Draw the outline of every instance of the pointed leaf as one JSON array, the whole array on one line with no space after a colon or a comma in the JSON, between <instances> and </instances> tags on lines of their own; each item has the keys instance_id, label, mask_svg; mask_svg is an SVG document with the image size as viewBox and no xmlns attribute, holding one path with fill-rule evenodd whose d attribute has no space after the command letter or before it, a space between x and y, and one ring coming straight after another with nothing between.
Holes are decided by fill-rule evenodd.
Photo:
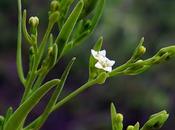
<instances>
[{"instance_id":1,"label":"pointed leaf","mask_svg":"<svg viewBox=\"0 0 175 130\"><path fill-rule=\"evenodd\" d=\"M25 102L21 105L20 106L9 119L5 125L4 128L4 130L17 130L20 125L21 127L21 124L25 119L29 113L36 105L45 94L52 88L60 82L60 80L56 79L54 80L52 80L46 83L29 97Z\"/></svg>"},{"instance_id":2,"label":"pointed leaf","mask_svg":"<svg viewBox=\"0 0 175 130\"><path fill-rule=\"evenodd\" d=\"M59 25L61 29L65 21L67 15L69 11L69 9L71 5L74 1L75 0L61 0L60 3L60 9L61 15L58 25L59 23Z\"/></svg>"},{"instance_id":3,"label":"pointed leaf","mask_svg":"<svg viewBox=\"0 0 175 130\"><path fill-rule=\"evenodd\" d=\"M96 3L100 0L83 0L84 2L84 7L82 13L81 12L81 17L82 19L90 14L94 9L97 5Z\"/></svg>"},{"instance_id":4,"label":"pointed leaf","mask_svg":"<svg viewBox=\"0 0 175 130\"><path fill-rule=\"evenodd\" d=\"M23 85L25 84L25 80L24 75L22 63L22 51L21 53L22 49L22 13L21 9L22 11L21 7L22 9L21 4L21 0L18 0L18 30L17 45L17 51L16 60L17 66L17 70L19 77L19 78Z\"/></svg>"},{"instance_id":5,"label":"pointed leaf","mask_svg":"<svg viewBox=\"0 0 175 130\"><path fill-rule=\"evenodd\" d=\"M151 115L149 119L140 130L149 130L160 129L166 121L168 119L169 115L166 111L164 111L154 114L152 116Z\"/></svg>"},{"instance_id":6,"label":"pointed leaf","mask_svg":"<svg viewBox=\"0 0 175 130\"><path fill-rule=\"evenodd\" d=\"M73 11L72 12L63 26L55 42L56 44L57 42L58 48L58 56L59 58L62 54L64 48L69 39L70 36L74 28L75 24L76 24L80 14L82 10L84 4L82 0L80 0Z\"/></svg>"},{"instance_id":7,"label":"pointed leaf","mask_svg":"<svg viewBox=\"0 0 175 130\"><path fill-rule=\"evenodd\" d=\"M96 60L92 55L90 55L89 64L89 80L96 78L98 75L96 67L95 69ZM93 48L93 50L98 51L100 51L102 46L103 41L103 37L100 37L96 43L95 44Z\"/></svg>"},{"instance_id":8,"label":"pointed leaf","mask_svg":"<svg viewBox=\"0 0 175 130\"><path fill-rule=\"evenodd\" d=\"M134 62L138 60L140 57L141 56L145 53L146 49L143 45L144 43L144 37L142 37L138 45L133 53L133 54L131 58L128 62L131 63L129 62Z\"/></svg>"},{"instance_id":9,"label":"pointed leaf","mask_svg":"<svg viewBox=\"0 0 175 130\"><path fill-rule=\"evenodd\" d=\"M117 113L115 107L113 103L111 103L111 116L112 126L112 130L122 130L123 128L123 115L119 113Z\"/></svg>"},{"instance_id":10,"label":"pointed leaf","mask_svg":"<svg viewBox=\"0 0 175 130\"><path fill-rule=\"evenodd\" d=\"M56 103L58 98L62 91L66 80L69 73L74 62L76 58L73 58L68 65L65 70L61 77L60 82L57 86L55 90L52 95L52 96L49 101L49 102L46 107L42 115L41 116L39 121L34 124L30 126L30 128L35 129L40 129L43 124L46 120L50 114L52 109Z\"/></svg>"},{"instance_id":11,"label":"pointed leaf","mask_svg":"<svg viewBox=\"0 0 175 130\"><path fill-rule=\"evenodd\" d=\"M97 5L96 3L95 13L93 14L95 14L93 18L92 19L91 31L93 31L96 26L98 23L103 13L105 2L105 0L98 0Z\"/></svg>"},{"instance_id":12,"label":"pointed leaf","mask_svg":"<svg viewBox=\"0 0 175 130\"><path fill-rule=\"evenodd\" d=\"M134 130L139 130L140 125L138 121L134 126Z\"/></svg>"},{"instance_id":13,"label":"pointed leaf","mask_svg":"<svg viewBox=\"0 0 175 130\"><path fill-rule=\"evenodd\" d=\"M9 107L6 113L5 118L5 122L8 120L13 113L13 108L11 107Z\"/></svg>"}]
</instances>

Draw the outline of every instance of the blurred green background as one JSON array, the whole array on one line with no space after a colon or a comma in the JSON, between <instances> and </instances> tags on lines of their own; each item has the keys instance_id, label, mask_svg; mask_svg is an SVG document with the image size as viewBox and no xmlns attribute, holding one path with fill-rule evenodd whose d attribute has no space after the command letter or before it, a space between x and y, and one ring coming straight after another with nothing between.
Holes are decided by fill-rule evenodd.
<instances>
[{"instance_id":1,"label":"blurred green background","mask_svg":"<svg viewBox=\"0 0 175 130\"><path fill-rule=\"evenodd\" d=\"M103 86L97 86L90 89L73 100L58 111L53 113L42 129L43 130L111 130L110 115L110 102L115 102L118 111L124 114L124 121L125 127L129 124L135 124L137 120L142 124L144 123L150 114L166 109L170 114L170 118L162 129L163 130L174 130L175 128L175 74L175 59L167 63L155 66L148 71L138 76L130 76L114 77L106 82ZM71 57L76 56L77 60L72 70L65 88L63 96L73 90L77 88L87 80L88 76L88 61L91 48L100 35L104 36L104 43L103 48L107 50L107 56L111 59L116 60L116 66L123 64L131 56L132 52L137 45L141 37L145 36L145 45L147 48L147 54L142 58L147 58L153 55L161 48L175 43L175 0L106 0L106 4L103 16L100 23L93 34L83 45L78 47L67 55L67 57L62 59L58 66L52 71L47 79L56 78L54 77L60 76ZM11 104L15 109L19 103L23 89L16 74L16 66L15 62L16 48L17 22L17 1L13 0L0 0L0 113L4 114L5 111ZM47 0L28 1L24 0L24 7L28 9L29 15L36 15L40 17L40 36L42 36L47 24L47 13L49 1ZM48 95L33 112L29 118L29 122L39 115L48 99ZM24 65L27 71L28 61L27 50L28 46L25 44L23 47L23 55Z\"/></svg>"}]
</instances>

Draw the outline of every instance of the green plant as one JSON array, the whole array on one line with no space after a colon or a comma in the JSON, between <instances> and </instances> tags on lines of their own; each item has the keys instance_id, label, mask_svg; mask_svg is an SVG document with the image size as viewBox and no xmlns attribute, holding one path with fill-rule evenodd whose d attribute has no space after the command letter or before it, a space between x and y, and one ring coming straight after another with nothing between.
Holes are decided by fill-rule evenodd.
<instances>
[{"instance_id":1,"label":"green plant","mask_svg":"<svg viewBox=\"0 0 175 130\"><path fill-rule=\"evenodd\" d=\"M64 56L71 50L82 43L93 31L101 18L103 10L105 4L105 0L90 1L84 0L79 0L72 12L69 15L70 7L74 1L72 0L51 0L48 18L48 26L41 42L38 39L39 32L37 28L40 21L38 17L29 17L30 31L29 33L26 26L27 12L25 9L22 14L21 0L18 0L18 22L17 61L17 67L19 78L24 87L24 94L18 107L14 112L11 106L7 111L6 116L1 116L1 130L39 130L45 122L51 113L58 109L75 97L87 89L97 84L103 84L109 78L114 76L129 75L137 75L149 69L155 64L159 64L168 60L175 56L175 46L171 46L160 49L153 57L144 60L140 58L145 54L146 50L143 44L145 39L143 37L130 59L124 64L113 69L112 68L116 61L110 60L106 57L106 50L101 51L103 40L102 36L99 38L91 51L89 62L89 78L87 82L61 100L57 100L63 89L65 83L69 73L76 58L72 58L60 78L43 83L46 76L49 72L60 60ZM27 117L31 111L39 102L53 87L54 90L49 101L41 115L28 125L25 127L25 122ZM158 129L167 120L168 114L164 111L150 117L148 121L140 130L152 130L158 122ZM23 35L30 48L29 59L29 67L27 75L24 77L22 61L22 41ZM113 130L122 130L122 115L116 113L114 106L112 104L111 109ZM52 30L55 26L59 27L60 31L57 36L52 35ZM139 130L138 122L135 126L129 126L127 130Z\"/></svg>"},{"instance_id":2,"label":"green plant","mask_svg":"<svg viewBox=\"0 0 175 130\"><path fill-rule=\"evenodd\" d=\"M168 118L169 117L169 113L168 115L167 113L164 109L164 111L162 111L158 113L151 115L148 120L143 126L144 127L140 128L140 125L138 121L135 125L129 125L127 128L127 130L153 130L160 129ZM112 130L122 130L123 128L123 115L121 113L117 113L116 109L113 103L111 105L111 116L112 126Z\"/></svg>"}]
</instances>

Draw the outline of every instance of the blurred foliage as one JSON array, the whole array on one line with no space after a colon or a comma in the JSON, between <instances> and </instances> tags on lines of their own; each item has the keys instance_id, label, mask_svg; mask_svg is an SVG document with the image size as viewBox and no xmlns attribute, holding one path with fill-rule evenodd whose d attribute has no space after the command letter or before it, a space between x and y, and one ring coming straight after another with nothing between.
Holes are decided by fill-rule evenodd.
<instances>
[{"instance_id":1,"label":"blurred foliage","mask_svg":"<svg viewBox=\"0 0 175 130\"><path fill-rule=\"evenodd\" d=\"M175 70L175 59L163 65L159 65L139 76L117 77L113 78L102 87L97 86L96 88L91 89L80 96L64 107L64 110L61 110L55 113L46 124L43 130L51 129L76 130L104 130L111 129L109 108L111 100L120 107L117 108L125 115L129 115L125 121L125 124L135 124L137 120L145 121L147 116L155 112L165 109L171 114L167 124L161 129L173 130L175 127L174 123L175 103L175 88L174 84ZM148 57L153 54L162 47L175 43L175 18L174 14L175 10L175 0L161 0L157 1L149 0L107 0L103 17L98 27L95 31L91 39L87 40L81 47L77 47L76 51L71 52L67 57L67 59L63 59L61 64L56 67L49 78L61 72L65 62L73 56L77 56L77 61L67 84L67 87L64 93L68 93L71 90L76 88L86 80L88 76L88 61L91 48L98 37L102 35L104 36L104 48L108 50L109 57L116 60L117 65L124 63L129 57L142 36L145 36L145 45L148 51L146 57ZM13 0L0 0L0 28L1 32L0 39L0 98L0 112L3 113L6 108L11 104L17 105L20 94L19 83L16 74L15 56L16 50L17 18L17 2ZM40 30L43 30L47 23L47 19L48 0L38 0L36 1L25 1L24 7L28 9L30 14L39 16L41 23ZM28 46L24 46L24 65L28 59L25 55L25 48ZM34 116L40 112L34 111ZM45 100L40 104L44 105ZM54 125L60 122L57 127ZM37 11L37 14L32 13Z\"/></svg>"}]
</instances>

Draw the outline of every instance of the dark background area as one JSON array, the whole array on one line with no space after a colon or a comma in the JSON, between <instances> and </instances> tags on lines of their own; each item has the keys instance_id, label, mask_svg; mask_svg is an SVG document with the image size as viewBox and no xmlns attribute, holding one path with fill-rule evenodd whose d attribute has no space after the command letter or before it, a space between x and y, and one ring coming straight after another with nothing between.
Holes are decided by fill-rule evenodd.
<instances>
[{"instance_id":1,"label":"dark background area","mask_svg":"<svg viewBox=\"0 0 175 130\"><path fill-rule=\"evenodd\" d=\"M51 115L41 130L111 130L110 113L110 103L113 102L117 105L117 111L124 114L124 121L125 127L129 124L135 124L138 120L142 125L150 115L165 109L170 113L170 117L162 129L163 130L175 130L175 79L175 58L167 63L155 66L148 71L138 76L130 76L114 77L110 79L102 86L96 86L88 90L74 99L59 110ZM77 88L84 83L85 83L88 77L88 62L91 48L99 36L104 36L104 43L103 48L107 50L107 56L116 61L116 66L123 64L131 56L132 52L138 43L141 37L145 36L145 45L147 48L147 52L144 58L150 57L154 54L161 48L175 43L175 0L169 0L106 0L106 4L103 17L100 23L91 37L85 43L69 53L66 58L63 58L46 79L57 78L62 73L67 63L74 55L78 58L72 70L67 82L62 96ZM17 107L23 91L23 88L17 76L15 59L16 61L16 47L17 25L17 0L0 0L0 113L4 114L6 109L10 106ZM29 16L36 15L40 17L39 34L41 37L47 25L47 13L49 1L45 0L29 1L24 1L24 7L28 9ZM30 121L39 115L48 99L47 95L36 109L31 114L29 121ZM23 63L27 71L28 57L28 45L24 44L23 49Z\"/></svg>"}]
</instances>

